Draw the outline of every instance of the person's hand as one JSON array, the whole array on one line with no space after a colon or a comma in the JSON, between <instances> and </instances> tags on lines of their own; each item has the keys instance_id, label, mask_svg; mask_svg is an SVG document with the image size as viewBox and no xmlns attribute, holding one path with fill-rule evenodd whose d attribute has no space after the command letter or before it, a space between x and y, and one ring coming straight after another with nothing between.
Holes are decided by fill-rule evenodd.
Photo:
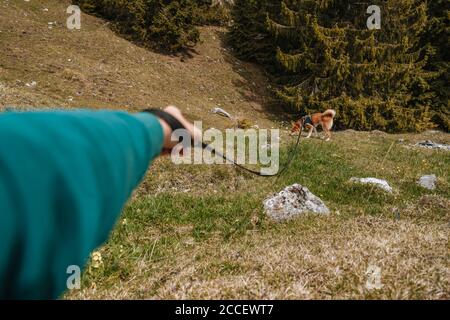
<instances>
[{"instance_id":1,"label":"person's hand","mask_svg":"<svg viewBox=\"0 0 450 320\"><path fill-rule=\"evenodd\" d=\"M201 135L200 129L197 128L183 116L180 110L176 107L172 106L168 106L163 110L168 113L177 119L184 127L188 131L192 138L197 137ZM164 134L163 154L167 154L174 147L178 144L178 141L171 141L172 130L168 124L164 120L160 119L159 120L163 128Z\"/></svg>"}]
</instances>

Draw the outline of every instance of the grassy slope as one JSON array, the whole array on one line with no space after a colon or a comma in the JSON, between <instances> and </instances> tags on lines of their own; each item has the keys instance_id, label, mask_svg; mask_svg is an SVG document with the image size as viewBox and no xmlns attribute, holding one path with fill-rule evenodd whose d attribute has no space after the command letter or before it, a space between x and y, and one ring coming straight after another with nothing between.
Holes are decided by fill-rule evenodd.
<instances>
[{"instance_id":1,"label":"grassy slope","mask_svg":"<svg viewBox=\"0 0 450 320\"><path fill-rule=\"evenodd\" d=\"M287 173L278 180L251 177L228 166L174 166L166 159L158 160L126 208L109 242L101 248L102 262L98 269L91 264L84 276L82 290L68 293L69 298L450 298L449 240L450 196L450 157L448 153L425 150L409 149L404 146L419 140L428 139L450 143L449 135L434 133L418 135L389 135L346 131L337 134L331 144L315 139L302 142L300 152ZM0 0L1 15L9 19L0 19L0 105L114 108L134 110L139 106L178 104L191 118L204 120L207 126L226 128L232 123L207 112L217 104L242 117L248 117L261 127L279 126L264 110L267 106L266 80L257 68L233 59L221 44L222 29L202 28L203 43L195 49L199 52L183 63L180 58L163 56L135 46L115 35L98 19L83 15L83 30L69 33L64 27L65 3L56 5L51 1L13 2ZM284 224L273 224L263 216L261 201L267 196L294 182L302 183L322 198L334 212L328 217L307 216ZM375 176L389 180L395 189L393 195L349 184L348 179L353 176ZM417 177L434 172L440 179L436 192L425 191L414 185ZM381 289L371 291L365 287L370 265L381 267ZM37 88L26 88L24 83L38 81ZM48 21L58 21L58 27L47 29ZM283 132L282 143L294 142Z\"/></svg>"},{"instance_id":2,"label":"grassy slope","mask_svg":"<svg viewBox=\"0 0 450 320\"><path fill-rule=\"evenodd\" d=\"M82 291L69 295L70 298L341 298L449 298L450 284L449 256L450 156L442 152L411 150L396 142L399 136L347 132L338 134L334 141L328 144L318 140L303 141L300 153L287 173L278 182L247 176L239 181L240 174L220 168L175 167L166 163L178 188L171 186L155 195L142 193L132 200L107 246L100 250L104 263L99 269L92 268L86 274ZM261 206L262 200L272 192L277 191L294 182L301 182L322 198L334 212L328 217L309 216L282 224L273 224L265 218ZM375 176L389 180L396 191L393 195L346 183L351 176ZM434 173L440 177L439 188L434 192L426 192L413 183L421 174ZM365 273L371 265L381 267L383 287L379 290L369 290L364 286L369 276ZM152 172L146 182L149 189L159 174ZM177 172L186 172L194 180L194 186ZM430 137L404 135L407 140ZM195 185L202 182L204 186L196 189ZM442 136L441 140L448 141L448 136ZM186 188L195 194L185 193ZM205 192L204 185L211 184Z\"/></svg>"},{"instance_id":3,"label":"grassy slope","mask_svg":"<svg viewBox=\"0 0 450 320\"><path fill-rule=\"evenodd\" d=\"M105 21L86 15L82 15L82 29L70 31L66 28L66 9L69 1L29 1L2 1L0 14L7 19L0 19L0 57L0 107L9 105L105 108L135 110L146 107L174 104L188 112L192 119L202 118L207 125L222 128L233 124L210 114L212 108L219 105L234 115L244 118L259 114L257 124L264 127L271 123L264 112L267 81L259 69L234 59L221 44L226 30L218 28L203 29L202 41L195 50L200 54L193 53L191 58L172 57L150 52L127 41L112 32ZM37 82L36 88L29 88L24 85L33 81ZM51 29L47 28L50 21L58 24Z\"/></svg>"}]
</instances>

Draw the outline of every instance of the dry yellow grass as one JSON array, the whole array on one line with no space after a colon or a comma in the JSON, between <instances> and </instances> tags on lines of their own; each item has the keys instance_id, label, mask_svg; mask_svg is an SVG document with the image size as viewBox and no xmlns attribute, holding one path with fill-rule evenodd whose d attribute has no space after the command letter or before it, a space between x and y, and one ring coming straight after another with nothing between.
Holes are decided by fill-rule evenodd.
<instances>
[{"instance_id":1,"label":"dry yellow grass","mask_svg":"<svg viewBox=\"0 0 450 320\"><path fill-rule=\"evenodd\" d=\"M327 218L309 218L315 221L296 221L288 229L277 227L268 231L251 230L237 240L225 243L219 238L178 248L171 259L153 263L146 257L140 258L130 272L133 276L125 281L119 281L107 288L84 289L71 298L131 299L136 298L167 299L369 299L449 299L450 276L448 242L448 225L432 226L415 224L408 221L393 222L387 219L365 216L349 220L334 216ZM371 267L380 267L380 289L371 289L367 284Z\"/></svg>"}]
</instances>

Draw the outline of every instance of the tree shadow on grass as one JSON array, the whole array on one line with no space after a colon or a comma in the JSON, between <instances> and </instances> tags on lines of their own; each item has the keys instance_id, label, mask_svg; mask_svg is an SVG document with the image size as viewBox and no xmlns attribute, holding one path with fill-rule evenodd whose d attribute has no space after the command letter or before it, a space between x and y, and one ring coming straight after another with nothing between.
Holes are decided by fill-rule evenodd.
<instances>
[{"instance_id":1,"label":"tree shadow on grass","mask_svg":"<svg viewBox=\"0 0 450 320\"><path fill-rule=\"evenodd\" d=\"M243 100L250 104L256 113L258 113L272 121L294 121L298 120L299 114L284 110L281 104L277 100L272 90L273 85L270 79L270 75L265 71L263 67L251 62L243 61L234 56L228 42L228 32L220 30L216 31L221 43L222 47L228 49L224 56L225 62L231 65L234 72L240 75L240 79L233 81L233 84L238 88Z\"/></svg>"},{"instance_id":2,"label":"tree shadow on grass","mask_svg":"<svg viewBox=\"0 0 450 320\"><path fill-rule=\"evenodd\" d=\"M177 49L171 50L160 45L158 45L156 41L146 41L139 39L131 33L124 31L121 26L120 22L115 22L99 14L83 11L83 14L94 17L98 19L103 20L103 26L111 30L114 34L138 47L149 51L155 53L172 57L179 57L182 62L184 62L195 57L195 56L200 54L195 49L195 44L187 44Z\"/></svg>"}]
</instances>

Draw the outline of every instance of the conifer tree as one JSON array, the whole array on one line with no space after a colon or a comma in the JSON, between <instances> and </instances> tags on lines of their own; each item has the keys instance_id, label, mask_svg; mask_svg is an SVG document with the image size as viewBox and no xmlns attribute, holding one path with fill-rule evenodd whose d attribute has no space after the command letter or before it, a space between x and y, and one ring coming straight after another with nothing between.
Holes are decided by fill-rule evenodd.
<instances>
[{"instance_id":1,"label":"conifer tree","mask_svg":"<svg viewBox=\"0 0 450 320\"><path fill-rule=\"evenodd\" d=\"M272 17L277 17L279 13L279 5L280 1L262 0L236 0L231 12L232 24L229 34L229 41L234 49L237 56L242 59L258 62L268 67L273 66L275 59L277 44L274 38L266 27L266 16L270 13Z\"/></svg>"},{"instance_id":2,"label":"conifer tree","mask_svg":"<svg viewBox=\"0 0 450 320\"><path fill-rule=\"evenodd\" d=\"M428 62L427 69L438 73L438 77L431 83L432 90L434 94L433 99L433 121L437 123L443 130L450 131L450 1L446 0L432 0L428 2L429 20L427 30L423 38L423 43L431 46L433 50L433 54Z\"/></svg>"},{"instance_id":3,"label":"conifer tree","mask_svg":"<svg viewBox=\"0 0 450 320\"><path fill-rule=\"evenodd\" d=\"M379 129L391 131L408 130L421 130L432 126L430 119L431 115L427 97L428 83L434 74L423 69L427 61L427 53L419 46L420 36L427 25L426 2L419 0L391 0L379 1L379 5L382 9L382 30L369 30L366 25L367 18L366 9L371 4L353 0L281 1L281 19L277 21L271 18L266 19L268 27L276 39L283 39L293 48L286 50L279 48L276 55L277 60L286 71L292 75L287 83L277 92L279 97L290 105L305 112L310 112L333 108L338 109L339 121L343 126L358 129Z\"/></svg>"},{"instance_id":4,"label":"conifer tree","mask_svg":"<svg viewBox=\"0 0 450 320\"><path fill-rule=\"evenodd\" d=\"M178 51L195 44L199 39L199 32L196 27L196 23L199 19L197 15L199 6L198 1L192 0L180 0L176 1L162 0L76 0L75 4L79 4L83 11L95 14L112 21L115 30L131 39L148 46L172 52ZM208 1L201 1L204 4Z\"/></svg>"},{"instance_id":5,"label":"conifer tree","mask_svg":"<svg viewBox=\"0 0 450 320\"><path fill-rule=\"evenodd\" d=\"M426 68L429 52L420 40L427 27L427 2L423 0L382 0L372 1L350 0L252 0L236 2L233 12L234 25L231 30L232 44L240 57L261 62L271 71L278 86L276 94L285 105L303 114L333 108L338 110L337 124L343 127L368 130L377 129L392 131L419 131L433 126L437 113L442 114L433 103L433 89L430 84L437 73ZM381 30L371 30L367 29L367 7L375 4L381 8ZM259 39L255 38L258 34L264 35Z\"/></svg>"}]
</instances>

